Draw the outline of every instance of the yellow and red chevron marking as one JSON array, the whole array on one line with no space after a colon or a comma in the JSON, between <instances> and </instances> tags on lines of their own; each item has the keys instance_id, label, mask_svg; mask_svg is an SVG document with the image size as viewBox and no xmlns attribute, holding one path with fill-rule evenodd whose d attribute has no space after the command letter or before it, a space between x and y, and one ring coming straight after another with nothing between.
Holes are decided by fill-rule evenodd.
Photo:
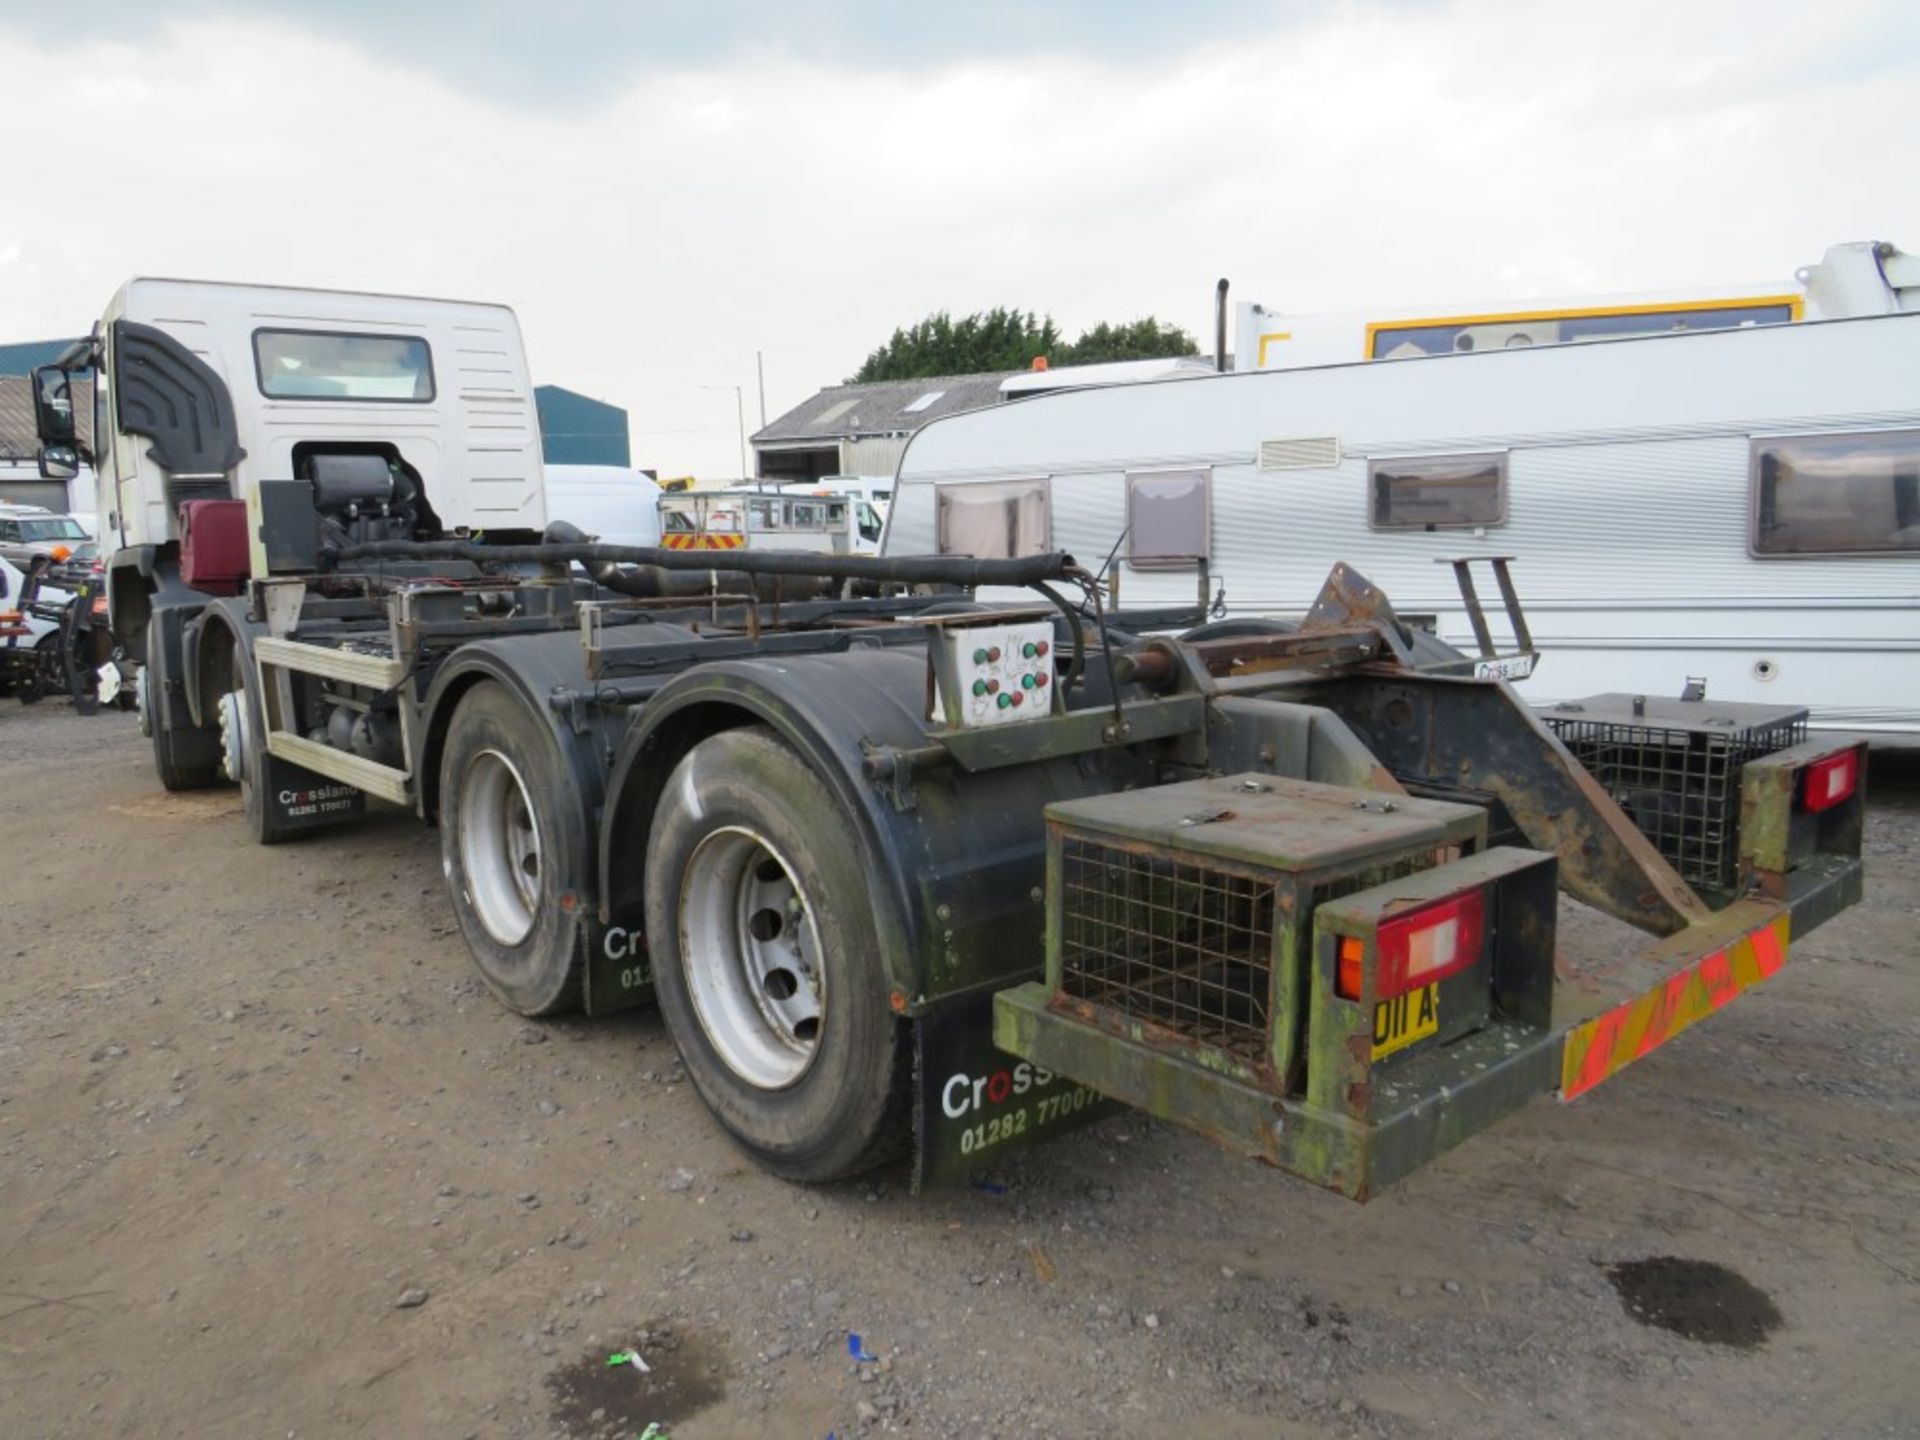
<instances>
[{"instance_id":1,"label":"yellow and red chevron marking","mask_svg":"<svg viewBox=\"0 0 1920 1440\"><path fill-rule=\"evenodd\" d=\"M1790 917L1785 913L1675 973L1659 986L1602 1014L1569 1032L1563 1047L1561 1097L1568 1101L1592 1088L1776 972L1786 962Z\"/></svg>"},{"instance_id":2,"label":"yellow and red chevron marking","mask_svg":"<svg viewBox=\"0 0 1920 1440\"><path fill-rule=\"evenodd\" d=\"M662 537L662 548L682 550L726 550L744 548L745 535L724 533L700 534L672 533Z\"/></svg>"}]
</instances>

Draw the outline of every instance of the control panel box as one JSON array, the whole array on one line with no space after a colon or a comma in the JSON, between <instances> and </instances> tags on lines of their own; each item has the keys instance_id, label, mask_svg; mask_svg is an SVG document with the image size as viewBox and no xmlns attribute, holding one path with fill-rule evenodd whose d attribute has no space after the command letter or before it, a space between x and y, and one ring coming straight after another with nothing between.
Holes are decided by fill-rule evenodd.
<instances>
[{"instance_id":1,"label":"control panel box","mask_svg":"<svg viewBox=\"0 0 1920 1440\"><path fill-rule=\"evenodd\" d=\"M1054 626L1050 618L967 617L929 626L929 720L954 728L974 729L1021 722L1054 714L1061 710Z\"/></svg>"}]
</instances>

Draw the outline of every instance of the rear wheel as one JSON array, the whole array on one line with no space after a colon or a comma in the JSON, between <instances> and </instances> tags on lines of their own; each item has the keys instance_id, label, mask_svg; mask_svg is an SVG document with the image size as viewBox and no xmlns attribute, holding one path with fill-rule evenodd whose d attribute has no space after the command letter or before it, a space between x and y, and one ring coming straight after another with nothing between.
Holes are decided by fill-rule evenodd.
<instances>
[{"instance_id":1,"label":"rear wheel","mask_svg":"<svg viewBox=\"0 0 1920 1440\"><path fill-rule=\"evenodd\" d=\"M655 816L646 868L646 916L658 1002L693 1082L724 1128L765 1167L792 1180L825 1181L859 1173L898 1154L909 1138L907 1033L890 1008L864 844L834 794L805 763L767 729L726 731L697 745L672 773Z\"/></svg>"},{"instance_id":2,"label":"rear wheel","mask_svg":"<svg viewBox=\"0 0 1920 1440\"><path fill-rule=\"evenodd\" d=\"M489 682L478 685L460 700L449 727L441 766L439 826L443 858L458 922L484 980L503 1002L522 1015L541 1016L576 1008L581 994L580 920L576 911L561 907L569 876L577 872L578 823L562 813L563 780L560 757L544 726L501 686Z\"/></svg>"},{"instance_id":3,"label":"rear wheel","mask_svg":"<svg viewBox=\"0 0 1920 1440\"><path fill-rule=\"evenodd\" d=\"M257 697L251 693L243 678L240 687L221 694L218 707L220 747L219 778L239 784L248 826L258 844L280 845L313 832L308 828L287 824L269 801L262 713ZM243 657L236 651L233 673L237 678L247 675Z\"/></svg>"}]
</instances>

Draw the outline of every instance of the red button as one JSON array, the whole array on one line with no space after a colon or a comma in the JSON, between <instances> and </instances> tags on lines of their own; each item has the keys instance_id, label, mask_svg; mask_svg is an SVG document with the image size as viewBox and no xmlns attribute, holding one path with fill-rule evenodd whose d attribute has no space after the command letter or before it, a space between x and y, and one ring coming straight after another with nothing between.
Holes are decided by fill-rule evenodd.
<instances>
[{"instance_id":1,"label":"red button","mask_svg":"<svg viewBox=\"0 0 1920 1440\"><path fill-rule=\"evenodd\" d=\"M1046 656L1049 652L1050 646L1045 640L1037 642L1035 649L1036 655L1042 657Z\"/></svg>"},{"instance_id":2,"label":"red button","mask_svg":"<svg viewBox=\"0 0 1920 1440\"><path fill-rule=\"evenodd\" d=\"M999 679L989 679L987 682L987 689L990 694L998 692L1001 687Z\"/></svg>"},{"instance_id":3,"label":"red button","mask_svg":"<svg viewBox=\"0 0 1920 1440\"><path fill-rule=\"evenodd\" d=\"M1014 706L1018 707L1023 703L1024 695L1020 692L1011 692L1011 699Z\"/></svg>"},{"instance_id":4,"label":"red button","mask_svg":"<svg viewBox=\"0 0 1920 1440\"><path fill-rule=\"evenodd\" d=\"M1049 682L1049 677L1044 672L1035 676L1035 683L1037 688L1044 688Z\"/></svg>"}]
</instances>

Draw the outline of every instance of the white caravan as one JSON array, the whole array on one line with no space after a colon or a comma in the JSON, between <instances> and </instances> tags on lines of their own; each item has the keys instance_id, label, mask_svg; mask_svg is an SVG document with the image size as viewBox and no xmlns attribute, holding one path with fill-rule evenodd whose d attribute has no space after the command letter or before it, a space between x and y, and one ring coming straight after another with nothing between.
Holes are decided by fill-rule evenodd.
<instances>
[{"instance_id":1,"label":"white caravan","mask_svg":"<svg viewBox=\"0 0 1920 1440\"><path fill-rule=\"evenodd\" d=\"M1593 296L1514 303L1388 309L1342 314L1293 314L1242 301L1235 309L1233 367L1237 370L1287 369L1364 360L1395 359L1722 328L1738 328L1877 313L1899 306L1900 292L1920 289L1920 259L1879 242L1852 242L1831 247L1819 263L1797 270L1794 284L1699 288L1649 294Z\"/></svg>"},{"instance_id":2,"label":"white caravan","mask_svg":"<svg viewBox=\"0 0 1920 1440\"><path fill-rule=\"evenodd\" d=\"M1201 556L1231 615L1298 615L1314 597L1330 556L1346 559L1392 597L1401 613L1470 651L1475 641L1447 559L1507 555L1542 660L1525 693L1536 705L1601 691L1679 695L1689 677L1704 677L1710 699L1810 701L1816 726L1920 734L1920 348L1920 312L1894 314L1280 370L1071 391L936 420L914 435L901 460L885 552L995 556L1063 548L1096 567L1113 551L1124 606L1190 604ZM1889 308L1916 303L1912 289L1890 291Z\"/></svg>"}]
</instances>

